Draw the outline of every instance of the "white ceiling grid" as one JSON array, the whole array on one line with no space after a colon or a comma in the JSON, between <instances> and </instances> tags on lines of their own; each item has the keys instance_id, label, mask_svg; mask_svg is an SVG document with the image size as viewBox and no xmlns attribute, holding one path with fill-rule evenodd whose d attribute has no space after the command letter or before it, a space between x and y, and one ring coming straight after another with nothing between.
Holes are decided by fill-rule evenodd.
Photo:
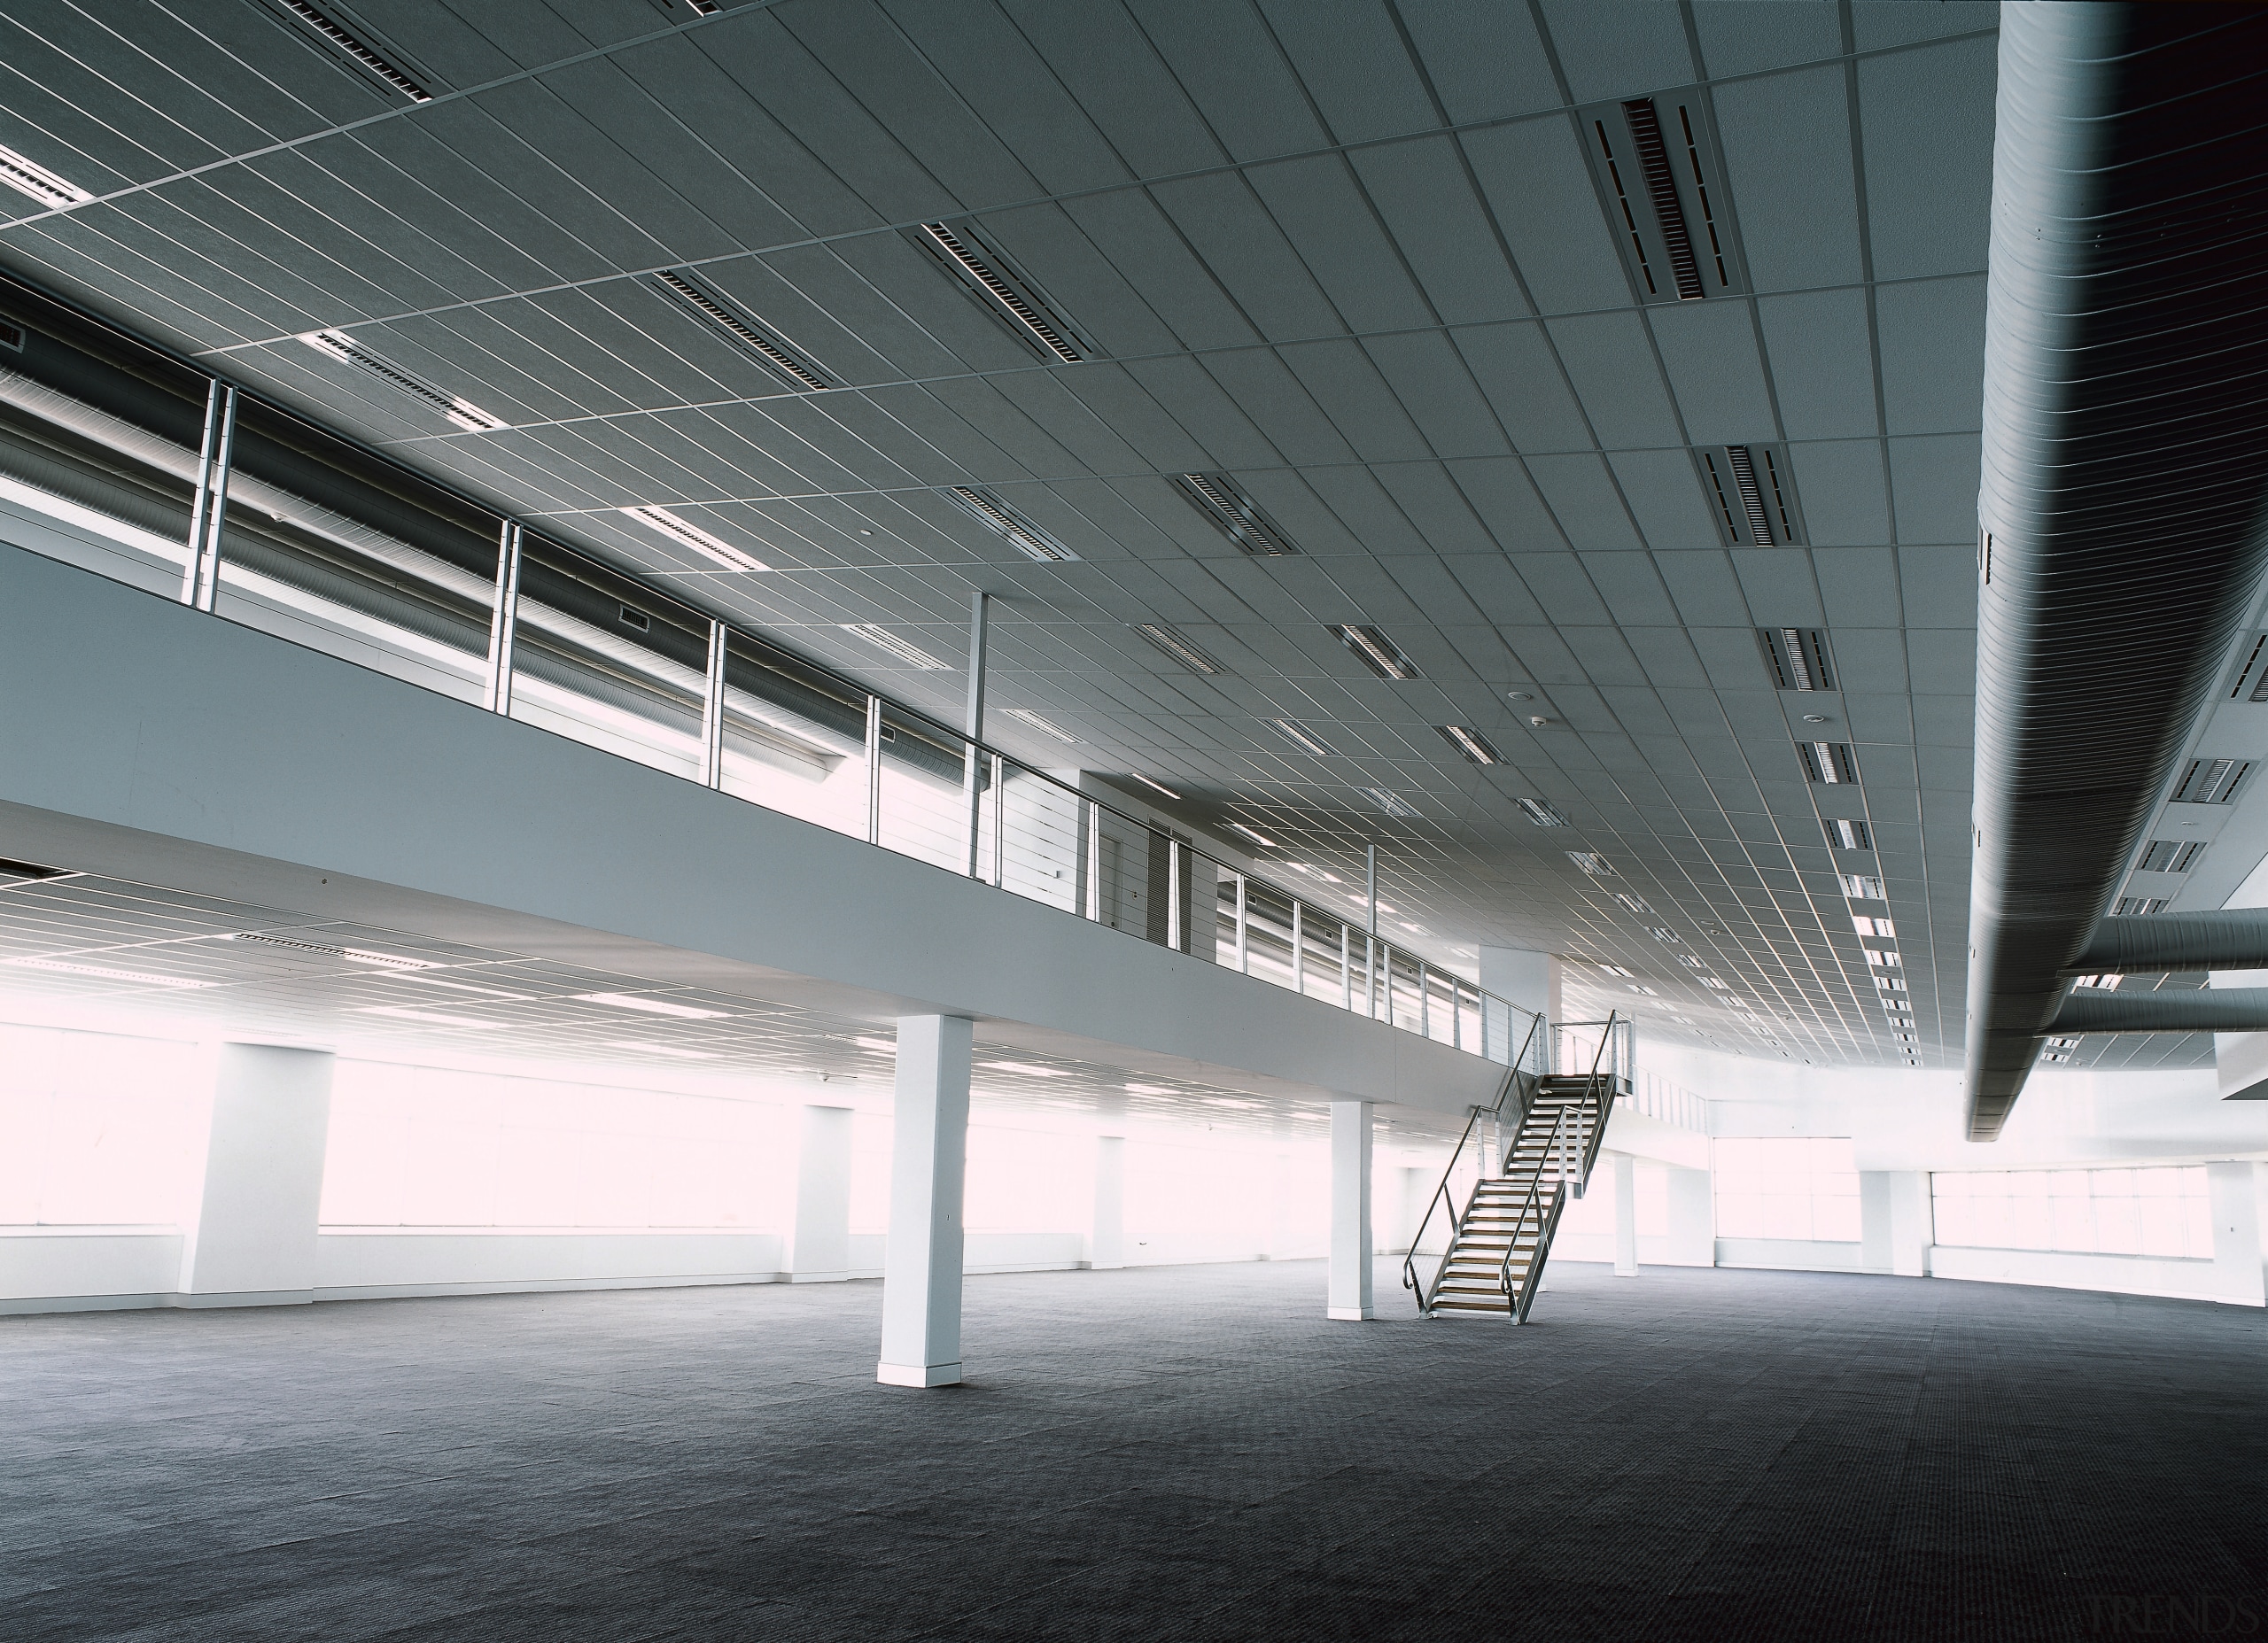
<instances>
[{"instance_id":1,"label":"white ceiling grid","mask_svg":"<svg viewBox=\"0 0 2268 1643\"><path fill-rule=\"evenodd\" d=\"M151 0L36 8L12 0L0 137L101 197L0 227L0 256L510 508L652 573L889 693L951 715L953 677L889 669L840 624L874 622L952 658L970 586L998 594L994 698L1068 728L1090 766L1152 774L1345 874L1377 839L1389 900L1433 935L1583 954L1633 971L1651 1029L1806 1058L1899 1060L1837 872L1885 879L1928 1058L1960 1040L1968 870L1974 520L1996 11L1977 4L1422 4L1367 0L793 0L705 16L646 0L355 0L331 9L398 51L436 97L413 107L353 71L260 0L168 12ZM1753 295L1644 306L1625 275L1571 108L1691 86L1713 114ZM1045 364L983 314L900 230L968 221L1036 279L1100 357ZM1728 443L1783 447L1809 532L1806 547L1725 546L1692 452ZM793 393L664 296L649 275L689 266L843 387ZM512 424L494 434L454 431L294 338L336 327ZM1246 557L1174 490L1182 472L1228 472L1302 548L1299 557ZM1753 630L1783 624L1827 631L1842 690L1799 696L1771 688ZM1858 750L1862 810L1815 799L1794 752L1808 711ZM722 574L612 510L664 504L778 569ZM983 484L1081 555L1034 564L939 492ZM1324 628L1377 624L1417 663L1418 680L1376 679ZM1130 629L1169 623L1228 670L1186 672ZM1821 815L1864 818L1876 851L1830 852ZM1469 763L1433 727L1475 727L1504 762ZM1512 798L1545 798L1573 825L1532 828ZM1301 752L1269 721L1290 721L1332 750ZM1604 854L1615 878L1578 872L1568 849Z\"/></svg>"}]
</instances>

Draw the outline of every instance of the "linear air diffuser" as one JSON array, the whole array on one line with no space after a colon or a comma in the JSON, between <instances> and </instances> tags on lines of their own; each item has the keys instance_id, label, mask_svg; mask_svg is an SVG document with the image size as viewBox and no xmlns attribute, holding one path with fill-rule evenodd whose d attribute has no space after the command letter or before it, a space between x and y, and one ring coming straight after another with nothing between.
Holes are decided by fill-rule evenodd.
<instances>
[{"instance_id":1,"label":"linear air diffuser","mask_svg":"<svg viewBox=\"0 0 2268 1643\"><path fill-rule=\"evenodd\" d=\"M742 352L796 391L820 391L833 386L812 364L691 273L664 270L652 275L657 287L668 297L711 329L720 332Z\"/></svg>"},{"instance_id":2,"label":"linear air diffuser","mask_svg":"<svg viewBox=\"0 0 2268 1643\"><path fill-rule=\"evenodd\" d=\"M1021 512L983 488L967 486L948 487L945 493L957 506L1036 562L1070 562L1079 558L1068 546Z\"/></svg>"},{"instance_id":3,"label":"linear air diffuser","mask_svg":"<svg viewBox=\"0 0 2268 1643\"><path fill-rule=\"evenodd\" d=\"M911 237L947 270L982 309L1042 357L1060 363L1081 363L1091 352L1035 284L996 246L988 244L967 224L923 223Z\"/></svg>"},{"instance_id":4,"label":"linear air diffuser","mask_svg":"<svg viewBox=\"0 0 2268 1643\"><path fill-rule=\"evenodd\" d=\"M1245 553L1257 556L1282 556L1300 554L1300 547L1224 473L1187 473L1174 476L1171 482L1199 511Z\"/></svg>"},{"instance_id":5,"label":"linear air diffuser","mask_svg":"<svg viewBox=\"0 0 2268 1643\"><path fill-rule=\"evenodd\" d=\"M510 425L459 396L454 395L414 376L338 329L328 329L306 334L299 337L306 345L374 376L466 431L494 433Z\"/></svg>"}]
</instances>

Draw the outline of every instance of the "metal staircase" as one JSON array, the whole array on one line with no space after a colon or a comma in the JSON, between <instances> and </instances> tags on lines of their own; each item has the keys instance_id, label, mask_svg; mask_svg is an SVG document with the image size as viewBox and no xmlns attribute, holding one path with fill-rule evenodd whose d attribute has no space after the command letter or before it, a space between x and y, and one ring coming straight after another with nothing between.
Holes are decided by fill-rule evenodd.
<instances>
[{"instance_id":1,"label":"metal staircase","mask_svg":"<svg viewBox=\"0 0 2268 1643\"><path fill-rule=\"evenodd\" d=\"M1560 1034L1596 1027L1600 1038L1583 1071L1540 1073L1523 1070L1531 1050L1524 1045L1493 1105L1475 1108L1416 1232L1403 1269L1403 1287L1415 1291L1422 1315L1489 1316L1523 1323L1528 1317L1561 1214L1569 1197L1581 1197L1600 1149L1613 1101L1632 1092L1635 1022L1616 1013L1604 1022L1562 1024ZM1454 1229L1430 1282L1418 1274L1419 1251L1439 1213ZM1474 1178L1460 1208L1454 1185L1464 1170ZM1539 1017L1531 1033L1553 1037L1551 1027Z\"/></svg>"}]
</instances>

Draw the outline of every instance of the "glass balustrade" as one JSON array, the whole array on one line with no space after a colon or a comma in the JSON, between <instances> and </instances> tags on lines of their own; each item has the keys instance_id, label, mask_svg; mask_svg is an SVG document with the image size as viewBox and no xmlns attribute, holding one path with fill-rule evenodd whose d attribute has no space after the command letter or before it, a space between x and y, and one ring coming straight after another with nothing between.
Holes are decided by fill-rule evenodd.
<instances>
[{"instance_id":1,"label":"glass balustrade","mask_svg":"<svg viewBox=\"0 0 2268 1643\"><path fill-rule=\"evenodd\" d=\"M27 326L26 349L0 357L0 538L308 647L1085 919L1489 1058L1547 1071L1550 1034L1530 1035L1532 1015L1144 819L1115 809L479 506L283 408L252 398L0 278L0 310Z\"/></svg>"}]
</instances>

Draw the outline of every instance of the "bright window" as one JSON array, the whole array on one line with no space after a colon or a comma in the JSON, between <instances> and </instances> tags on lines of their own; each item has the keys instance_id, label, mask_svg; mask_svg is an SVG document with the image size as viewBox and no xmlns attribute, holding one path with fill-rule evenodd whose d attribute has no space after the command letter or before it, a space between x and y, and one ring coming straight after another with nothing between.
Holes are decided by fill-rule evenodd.
<instances>
[{"instance_id":1,"label":"bright window","mask_svg":"<svg viewBox=\"0 0 2268 1643\"><path fill-rule=\"evenodd\" d=\"M1946 1245L2210 1259L2212 1232L2206 1171L2202 1166L2072 1170L2030 1170L1938 1173L1932 1177L1936 1243Z\"/></svg>"},{"instance_id":2,"label":"bright window","mask_svg":"<svg viewBox=\"0 0 2268 1643\"><path fill-rule=\"evenodd\" d=\"M321 1217L325 1226L779 1229L783 1221L795 1140L776 1107L752 1103L341 1059L336 1066Z\"/></svg>"},{"instance_id":3,"label":"bright window","mask_svg":"<svg viewBox=\"0 0 2268 1643\"><path fill-rule=\"evenodd\" d=\"M1851 1138L1805 1137L1720 1139L1713 1143L1716 1234L1719 1237L1853 1242L1860 1240L1859 1187Z\"/></svg>"},{"instance_id":4,"label":"bright window","mask_svg":"<svg viewBox=\"0 0 2268 1643\"><path fill-rule=\"evenodd\" d=\"M0 1025L0 1225L171 1225L190 1217L202 1182L206 1104L199 1093L202 1059L193 1045L102 1034Z\"/></svg>"}]
</instances>

